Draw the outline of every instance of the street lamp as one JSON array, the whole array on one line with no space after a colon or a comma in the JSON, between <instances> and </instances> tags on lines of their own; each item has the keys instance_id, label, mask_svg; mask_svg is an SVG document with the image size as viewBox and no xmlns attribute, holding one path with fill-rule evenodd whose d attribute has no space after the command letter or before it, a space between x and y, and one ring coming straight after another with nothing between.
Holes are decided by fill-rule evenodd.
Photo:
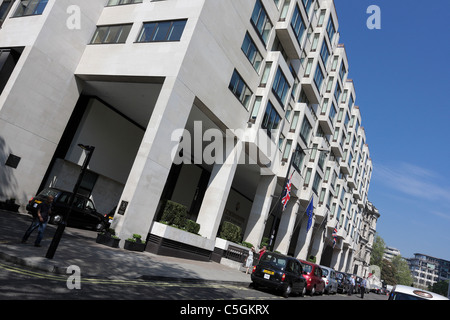
<instances>
[{"instance_id":1,"label":"street lamp","mask_svg":"<svg viewBox=\"0 0 450 320\"><path fill-rule=\"evenodd\" d=\"M292 156L289 164L284 182L281 193L274 208L275 213L271 213L274 217L270 234L269 244L269 248L272 248L275 238L276 226L281 216L282 208L282 203L281 201L283 197L288 181L289 181L291 168L293 166L300 174L300 169L294 161L299 157L301 151L302 152L308 150L315 150L321 152L329 153L329 150L316 148L315 147L311 148L302 149L297 147Z\"/></svg>"},{"instance_id":2,"label":"street lamp","mask_svg":"<svg viewBox=\"0 0 450 320\"><path fill-rule=\"evenodd\" d=\"M91 158L95 147L87 145L78 144L79 147L87 152L86 156L76 183L68 203L69 207L68 211L59 224L53 238L46 255L46 258L53 259L55 253L60 241L65 229L68 220L71 213L73 204L86 171Z\"/></svg>"}]
</instances>

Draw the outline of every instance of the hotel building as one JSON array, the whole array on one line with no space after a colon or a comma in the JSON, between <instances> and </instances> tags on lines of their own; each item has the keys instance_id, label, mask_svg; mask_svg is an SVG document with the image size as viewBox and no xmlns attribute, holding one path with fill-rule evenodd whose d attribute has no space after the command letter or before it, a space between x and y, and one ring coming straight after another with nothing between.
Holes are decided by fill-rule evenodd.
<instances>
[{"instance_id":1,"label":"hotel building","mask_svg":"<svg viewBox=\"0 0 450 320\"><path fill-rule=\"evenodd\" d=\"M26 1L2 0L0 11L0 200L15 198L24 207L30 197L49 186L72 190L86 155L78 143L96 147L80 190L91 197L100 213L117 207L113 225L120 239L126 239L135 233L148 236L148 248L170 252L182 251L194 258L210 260L231 250L217 236L223 222L228 220L242 229L242 240L259 247L264 238L272 238L273 249L303 259L314 256L317 262L341 270L363 272L355 259L373 225L365 229L364 217L369 207L368 196L372 165L360 108L356 103L355 83L348 77L349 65L344 44L339 43L338 18L333 0L128 0L38 0ZM164 200L171 200L185 206L190 219L200 224L200 237L194 238L158 222ZM277 207L288 176L292 178L291 198L282 212ZM306 209L312 198L314 208L312 226L308 231ZM212 144L228 148L211 150ZM335 226L337 233L335 246L332 235ZM205 155L215 157L212 163Z\"/></svg>"}]
</instances>

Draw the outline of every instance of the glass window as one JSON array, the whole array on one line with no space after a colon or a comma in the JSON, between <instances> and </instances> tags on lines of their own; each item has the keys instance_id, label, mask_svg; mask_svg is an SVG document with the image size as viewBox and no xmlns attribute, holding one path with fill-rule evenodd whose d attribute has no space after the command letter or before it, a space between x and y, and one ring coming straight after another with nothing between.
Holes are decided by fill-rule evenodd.
<instances>
[{"instance_id":1,"label":"glass window","mask_svg":"<svg viewBox=\"0 0 450 320\"><path fill-rule=\"evenodd\" d=\"M48 2L48 0L21 0L13 16L16 17L35 15L41 15L43 12Z\"/></svg>"},{"instance_id":2,"label":"glass window","mask_svg":"<svg viewBox=\"0 0 450 320\"><path fill-rule=\"evenodd\" d=\"M256 29L262 40L263 40L264 44L267 44L268 37L272 28L272 24L269 19L267 14L260 0L257 0L252 14L251 21L253 25Z\"/></svg>"},{"instance_id":3,"label":"glass window","mask_svg":"<svg viewBox=\"0 0 450 320\"><path fill-rule=\"evenodd\" d=\"M325 40L326 39L324 39L321 50L321 52L320 54L325 67L326 67L330 53L329 52L328 46Z\"/></svg>"},{"instance_id":4,"label":"glass window","mask_svg":"<svg viewBox=\"0 0 450 320\"><path fill-rule=\"evenodd\" d=\"M290 88L290 87L283 73L280 68L278 68L273 85L272 90L279 100L284 107L284 105L286 101L286 98L287 94Z\"/></svg>"},{"instance_id":5,"label":"glass window","mask_svg":"<svg viewBox=\"0 0 450 320\"><path fill-rule=\"evenodd\" d=\"M247 110L248 108L249 102L252 95L252 93L242 78L236 70L234 70L229 86L229 88L238 99L244 106Z\"/></svg>"},{"instance_id":6,"label":"glass window","mask_svg":"<svg viewBox=\"0 0 450 320\"><path fill-rule=\"evenodd\" d=\"M305 143L306 144L308 145L309 136L311 131L312 127L310 123L306 117L303 120L300 132L300 136Z\"/></svg>"},{"instance_id":7,"label":"glass window","mask_svg":"<svg viewBox=\"0 0 450 320\"><path fill-rule=\"evenodd\" d=\"M330 42L331 43L333 39L335 33L335 29L331 16L328 22L327 28L327 32Z\"/></svg>"},{"instance_id":8,"label":"glass window","mask_svg":"<svg viewBox=\"0 0 450 320\"><path fill-rule=\"evenodd\" d=\"M112 6L128 4L142 3L144 1L142 0L109 0L107 6Z\"/></svg>"},{"instance_id":9,"label":"glass window","mask_svg":"<svg viewBox=\"0 0 450 320\"><path fill-rule=\"evenodd\" d=\"M272 137L272 132L278 129L281 118L277 111L275 109L270 101L269 101L267 105L263 120L261 126L264 130L265 128L269 137Z\"/></svg>"},{"instance_id":10,"label":"glass window","mask_svg":"<svg viewBox=\"0 0 450 320\"><path fill-rule=\"evenodd\" d=\"M104 44L121 43L125 43L131 29L132 24L125 25L121 25L103 26L98 26L96 31L91 41L91 44Z\"/></svg>"},{"instance_id":11,"label":"glass window","mask_svg":"<svg viewBox=\"0 0 450 320\"><path fill-rule=\"evenodd\" d=\"M259 51L258 51L254 42L250 36L248 32L247 32L244 39L243 43L241 47L242 50L254 68L258 73L260 68L263 58Z\"/></svg>"},{"instance_id":12,"label":"glass window","mask_svg":"<svg viewBox=\"0 0 450 320\"><path fill-rule=\"evenodd\" d=\"M296 6L294 12L291 22L291 26L293 30L297 40L300 45L305 29L305 24L301 16L301 14L298 6Z\"/></svg>"},{"instance_id":13,"label":"glass window","mask_svg":"<svg viewBox=\"0 0 450 320\"><path fill-rule=\"evenodd\" d=\"M318 90L320 93L322 83L324 78L322 71L319 64L317 66L316 72L314 78L315 83Z\"/></svg>"},{"instance_id":14,"label":"glass window","mask_svg":"<svg viewBox=\"0 0 450 320\"><path fill-rule=\"evenodd\" d=\"M174 41L180 41L183 32L187 21L185 18L185 20L163 21L144 23L143 27L139 36L137 42L151 42Z\"/></svg>"}]
</instances>

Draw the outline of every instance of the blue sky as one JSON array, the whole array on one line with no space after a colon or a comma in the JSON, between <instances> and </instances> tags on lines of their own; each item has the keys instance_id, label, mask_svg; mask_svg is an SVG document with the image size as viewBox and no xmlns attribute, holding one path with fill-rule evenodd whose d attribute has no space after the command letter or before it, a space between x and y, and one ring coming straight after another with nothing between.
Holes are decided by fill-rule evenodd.
<instances>
[{"instance_id":1,"label":"blue sky","mask_svg":"<svg viewBox=\"0 0 450 320\"><path fill-rule=\"evenodd\" d=\"M387 245L399 249L403 257L412 257L414 253L423 253L450 261L450 101L448 94L450 90L450 42L449 38L450 0L421 1L417 0L335 0L339 23L340 40L345 46L349 62L349 78L354 80L356 91L356 103L360 108L367 139L374 168L369 193L369 200L379 209L381 216L377 225L377 231ZM371 30L365 25L371 14L366 13L370 5L377 5L381 11L381 30Z\"/></svg>"}]
</instances>

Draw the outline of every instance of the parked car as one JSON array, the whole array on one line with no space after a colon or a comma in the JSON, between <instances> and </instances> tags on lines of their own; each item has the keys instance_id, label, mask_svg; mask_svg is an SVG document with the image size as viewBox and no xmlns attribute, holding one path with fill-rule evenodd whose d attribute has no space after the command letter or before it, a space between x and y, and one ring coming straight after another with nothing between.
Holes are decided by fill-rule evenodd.
<instances>
[{"instance_id":1,"label":"parked car","mask_svg":"<svg viewBox=\"0 0 450 320\"><path fill-rule=\"evenodd\" d=\"M320 266L314 263L302 260L300 260L305 274L303 275L306 280L307 284L306 290L312 297L316 293L323 294L325 287L325 283L322 277L322 270Z\"/></svg>"},{"instance_id":2,"label":"parked car","mask_svg":"<svg viewBox=\"0 0 450 320\"><path fill-rule=\"evenodd\" d=\"M449 300L449 299L441 295L428 291L421 289L416 288L402 285L396 285L392 290L389 296L388 300Z\"/></svg>"},{"instance_id":3,"label":"parked car","mask_svg":"<svg viewBox=\"0 0 450 320\"><path fill-rule=\"evenodd\" d=\"M321 264L322 273L322 277L325 283L325 293L328 294L333 294L337 293L338 287L338 283L336 277L336 271L333 269L329 267L323 266Z\"/></svg>"},{"instance_id":4,"label":"parked car","mask_svg":"<svg viewBox=\"0 0 450 320\"><path fill-rule=\"evenodd\" d=\"M107 227L108 223L104 216L97 211L93 202L89 198L79 194L77 194L74 199L73 203L67 224L68 226L83 227L90 227L97 231L101 231ZM49 222L55 224L60 222L67 214L69 210L69 199L73 193L71 192L55 188L46 188L30 200L26 207L26 210L33 215L37 213L37 206L44 201L45 197L52 195L54 198L52 206L52 213Z\"/></svg>"},{"instance_id":5,"label":"parked car","mask_svg":"<svg viewBox=\"0 0 450 320\"><path fill-rule=\"evenodd\" d=\"M251 277L254 289L257 289L259 286L277 290L282 292L283 296L287 298L292 293L297 293L302 296L306 293L306 281L303 277L303 271L302 266L297 259L277 253L267 252L266 251L257 265L253 267L253 271Z\"/></svg>"},{"instance_id":6,"label":"parked car","mask_svg":"<svg viewBox=\"0 0 450 320\"><path fill-rule=\"evenodd\" d=\"M338 292L340 293L344 293L344 294L348 291L349 279L347 274L345 273L336 271L336 277L338 284Z\"/></svg>"}]
</instances>

